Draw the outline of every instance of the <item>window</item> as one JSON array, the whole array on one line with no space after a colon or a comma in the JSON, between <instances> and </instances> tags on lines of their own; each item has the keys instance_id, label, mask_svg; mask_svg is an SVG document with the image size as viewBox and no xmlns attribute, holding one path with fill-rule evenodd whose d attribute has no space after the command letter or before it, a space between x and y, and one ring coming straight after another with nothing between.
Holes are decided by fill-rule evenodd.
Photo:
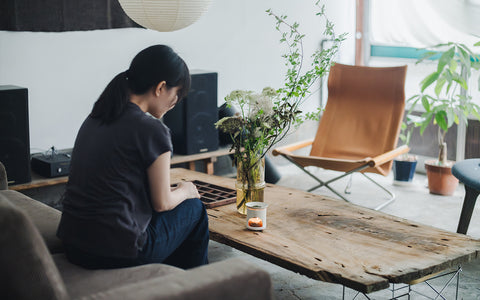
<instances>
[{"instance_id":1,"label":"window","mask_svg":"<svg viewBox=\"0 0 480 300\"><path fill-rule=\"evenodd\" d=\"M480 0L370 0L366 9L368 21L367 32L368 40L366 49L369 49L368 65L378 66L408 64L408 72L406 86L406 94L407 98L419 92L419 82L429 73L433 71L436 64L427 62L418 65L414 64L424 51L418 49L446 42L462 42L474 50L480 51L478 47L474 48L473 44L480 41L480 23L478 19L480 15ZM458 160L480 154L479 139L468 141L475 135L468 132L464 126L458 126L458 131L453 128L448 132L452 139L458 141L456 149L449 148L450 153L449 158ZM470 92L474 99L480 104L480 94L477 81L479 74L474 74L470 83ZM423 145L423 149L418 154L430 156L430 151L435 157L437 150L434 143L430 145ZM425 135L430 134L435 135L435 130L415 139L420 143L426 140L435 140L434 136L430 137ZM468 131L474 130L478 131L480 127L477 119L468 127ZM470 145L477 145L475 150L469 149ZM412 137L412 151L416 142Z\"/></svg>"}]
</instances>

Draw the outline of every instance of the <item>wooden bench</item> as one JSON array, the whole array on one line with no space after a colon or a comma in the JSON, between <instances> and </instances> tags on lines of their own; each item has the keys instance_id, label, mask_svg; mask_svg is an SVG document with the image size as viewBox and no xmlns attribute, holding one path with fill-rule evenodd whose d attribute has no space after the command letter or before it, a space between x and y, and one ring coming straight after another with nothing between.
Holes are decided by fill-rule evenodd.
<instances>
[{"instance_id":1,"label":"wooden bench","mask_svg":"<svg viewBox=\"0 0 480 300\"><path fill-rule=\"evenodd\" d=\"M218 157L224 156L228 155L233 154L233 150L231 153L229 147L227 148L223 148L213 151L195 154L189 155L183 155L175 154L172 156L171 163L172 166L183 163L188 163L190 170L194 171L196 170L195 166L195 162L200 161L204 163L205 169L205 173L212 175L214 174L214 164L217 160Z\"/></svg>"},{"instance_id":2,"label":"wooden bench","mask_svg":"<svg viewBox=\"0 0 480 300\"><path fill-rule=\"evenodd\" d=\"M172 156L171 163L172 166L184 163L188 163L189 169L191 170L195 170L195 163L198 161L203 162L206 173L212 175L214 172L214 164L217 160L218 157L224 156L234 153L230 151L230 147L226 147L213 151L189 155L181 155L175 154ZM39 188L58 185L67 183L68 179L68 176L65 176L53 178L48 178L44 177L32 172L32 181L27 183L9 186L9 189L19 191L31 189L35 188Z\"/></svg>"}]
</instances>

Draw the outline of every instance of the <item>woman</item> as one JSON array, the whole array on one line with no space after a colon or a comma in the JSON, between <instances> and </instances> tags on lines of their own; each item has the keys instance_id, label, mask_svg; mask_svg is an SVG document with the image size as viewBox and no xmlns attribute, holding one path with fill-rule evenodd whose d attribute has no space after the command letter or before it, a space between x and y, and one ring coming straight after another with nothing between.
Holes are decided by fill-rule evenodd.
<instances>
[{"instance_id":1,"label":"woman","mask_svg":"<svg viewBox=\"0 0 480 300\"><path fill-rule=\"evenodd\" d=\"M117 75L107 86L96 102L92 111L80 128L75 142L71 161L69 179L63 201L63 212L57 235L64 243L67 257L71 262L87 268L115 268L150 263L164 263L183 268L190 268L207 263L208 235L208 220L204 206L201 202L196 188L192 182L180 182L172 189L170 183L170 161L172 146L169 130L159 119L187 94L190 86L190 74L185 62L168 46L156 45L145 49L136 55L128 70Z\"/></svg>"}]
</instances>

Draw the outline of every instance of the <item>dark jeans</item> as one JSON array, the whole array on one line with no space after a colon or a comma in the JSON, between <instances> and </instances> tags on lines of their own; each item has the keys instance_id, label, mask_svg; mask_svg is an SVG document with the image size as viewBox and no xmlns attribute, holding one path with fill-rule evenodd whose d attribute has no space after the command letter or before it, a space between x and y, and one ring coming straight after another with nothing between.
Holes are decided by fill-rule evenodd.
<instances>
[{"instance_id":1,"label":"dark jeans","mask_svg":"<svg viewBox=\"0 0 480 300\"><path fill-rule=\"evenodd\" d=\"M151 263L163 263L186 269L206 264L208 263L208 244L209 240L208 217L203 203L198 199L188 199L181 203L174 209L170 211L160 212L153 212L152 219L146 230L147 234L147 239L143 248L139 253L137 258L126 258L104 257L90 254L69 246L65 245L67 258L73 263L89 269L110 268L119 268Z\"/></svg>"},{"instance_id":2,"label":"dark jeans","mask_svg":"<svg viewBox=\"0 0 480 300\"><path fill-rule=\"evenodd\" d=\"M209 240L208 217L203 203L198 199L188 199L181 203L174 209L170 211L160 212L154 212L152 219L147 229L147 240L143 248L139 253L138 260L141 264L152 263L163 263L186 269L206 264L208 263L208 244Z\"/></svg>"}]
</instances>

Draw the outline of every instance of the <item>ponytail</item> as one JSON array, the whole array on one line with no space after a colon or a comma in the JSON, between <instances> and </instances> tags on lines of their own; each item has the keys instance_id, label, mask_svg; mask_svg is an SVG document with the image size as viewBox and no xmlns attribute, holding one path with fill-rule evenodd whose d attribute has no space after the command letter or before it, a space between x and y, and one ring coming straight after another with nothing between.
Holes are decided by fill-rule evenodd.
<instances>
[{"instance_id":1,"label":"ponytail","mask_svg":"<svg viewBox=\"0 0 480 300\"><path fill-rule=\"evenodd\" d=\"M155 45L147 48L138 53L132 61L128 70L119 74L109 83L96 102L89 117L100 119L104 123L110 123L119 117L123 112L129 100L130 94L141 95L147 92L164 80L168 87L179 87L178 96L179 100L187 95L190 88L190 74L187 66L183 59L169 47L164 45Z\"/></svg>"},{"instance_id":2,"label":"ponytail","mask_svg":"<svg viewBox=\"0 0 480 300\"><path fill-rule=\"evenodd\" d=\"M120 116L129 100L129 94L127 78L126 72L121 72L113 78L104 90L94 105L92 112L90 113L90 117L95 118L101 119L103 123L110 123Z\"/></svg>"}]
</instances>

